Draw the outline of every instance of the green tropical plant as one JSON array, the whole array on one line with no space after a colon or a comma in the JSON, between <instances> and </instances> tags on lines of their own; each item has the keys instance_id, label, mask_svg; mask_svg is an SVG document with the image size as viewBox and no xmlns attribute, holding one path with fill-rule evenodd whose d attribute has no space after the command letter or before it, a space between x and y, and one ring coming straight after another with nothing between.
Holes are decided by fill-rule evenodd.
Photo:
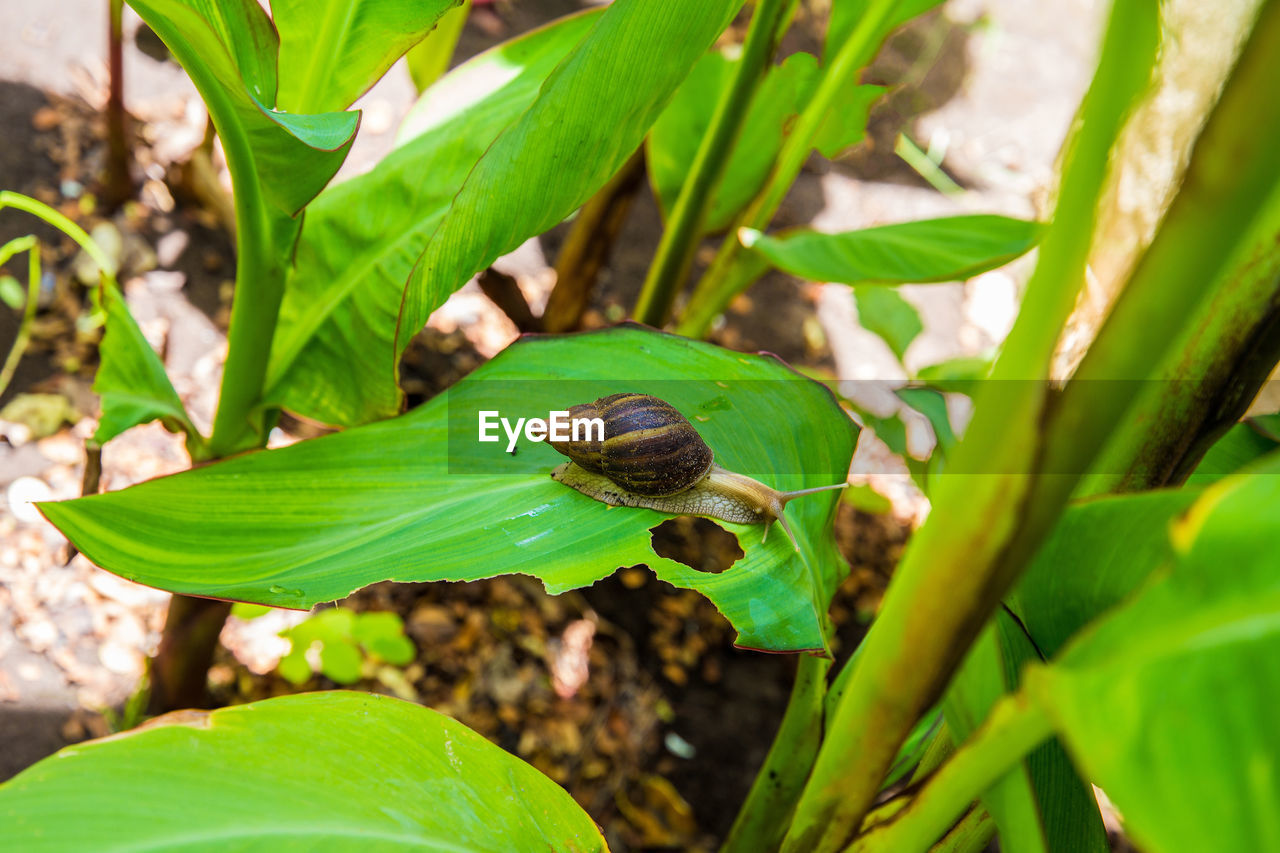
<instances>
[{"instance_id":1,"label":"green tropical plant","mask_svg":"<svg viewBox=\"0 0 1280 853\"><path fill-rule=\"evenodd\" d=\"M310 680L316 670L335 682L344 685L356 684L370 665L382 662L402 667L414 659L416 651L412 642L405 634L403 621L397 614L386 612L355 612L343 606L323 610L281 633L290 643L290 651L279 661L278 672L289 682L300 685ZM319 665L314 667L307 653L314 648Z\"/></svg>"},{"instance_id":2,"label":"green tropical plant","mask_svg":"<svg viewBox=\"0 0 1280 853\"><path fill-rule=\"evenodd\" d=\"M1280 356L1280 105L1269 93L1280 72L1280 2L1263 2L1161 224L1070 380L1050 382L1052 358L1083 281L1114 144L1135 104L1147 95L1162 36L1158 4L1115 3L1093 80L1064 153L1059 197L1047 226L974 216L833 235L764 232L811 151L837 152L862 134L867 92L852 84L889 30L933 4L859 0L834 4L825 56L768 66L796 3L758 0L740 59L706 53L741 4L626 1L557 22L472 60L427 88L392 154L370 173L322 191L355 127L342 107L426 29L367 1L346 31L329 14L278 4L274 29L254 2L135 3L196 79L233 162L241 252L223 403L211 437L196 435L110 283L104 280L103 439L153 417L188 433L193 459L214 459L260 445L281 407L349 429L279 450L254 452L105 495L40 506L91 560L124 576L172 591L300 608L335 599L376 580L457 580L510 572L535 573L553 593L591 584L620 566L644 562L666 581L704 593L735 627L740 646L806 653L775 742L726 844L727 850L979 850L996 830L1010 850L1105 849L1092 782L1107 790L1137 842L1154 851L1279 848L1280 754L1269 702L1276 688L1280 455L1273 421L1237 422ZM745 554L728 572L705 575L653 553L649 532L664 516L650 509L610 510L546 476L559 457L538 442L507 455L475 440L480 411L529 418L624 389L657 394L691 417L725 466L778 486L815 486L845 477L858 430L827 390L768 357L737 354L696 340L732 297L770 265L852 285L899 356L918 326L887 284L946 280L996 266L1038 244L1040 252L1016 324L993 363L938 365L902 398L929 416L940 442L923 481L934 508L909 546L866 641L836 668L827 609L846 568L829 533L836 496L809 496L788 508L797 547L752 525L725 523ZM377 840L382 846L602 850L590 818L537 772L426 709L357 693L291 696L201 715L169 717L114 739L73 748L0 786L0 814L28 850L120 845L220 847ZM639 326L521 340L440 397L400 417L395 359L435 306L496 257L572 214L621 168L648 135L647 154L668 225L635 315L657 325L671 317L696 244L706 233L729 230L671 334ZM974 417L957 440L940 396L961 387L974 397ZM460 107L455 88L479 78L489 84Z\"/></svg>"}]
</instances>

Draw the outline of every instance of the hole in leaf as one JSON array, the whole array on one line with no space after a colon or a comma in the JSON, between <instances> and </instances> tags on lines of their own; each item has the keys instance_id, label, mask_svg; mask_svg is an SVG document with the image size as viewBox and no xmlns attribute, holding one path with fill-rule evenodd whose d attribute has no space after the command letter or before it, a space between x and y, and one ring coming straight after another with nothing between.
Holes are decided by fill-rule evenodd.
<instances>
[{"instance_id":1,"label":"hole in leaf","mask_svg":"<svg viewBox=\"0 0 1280 853\"><path fill-rule=\"evenodd\" d=\"M709 573L720 573L728 569L744 555L736 537L711 520L699 517L681 516L665 521L652 529L652 549L659 555L679 562L697 571Z\"/></svg>"}]
</instances>

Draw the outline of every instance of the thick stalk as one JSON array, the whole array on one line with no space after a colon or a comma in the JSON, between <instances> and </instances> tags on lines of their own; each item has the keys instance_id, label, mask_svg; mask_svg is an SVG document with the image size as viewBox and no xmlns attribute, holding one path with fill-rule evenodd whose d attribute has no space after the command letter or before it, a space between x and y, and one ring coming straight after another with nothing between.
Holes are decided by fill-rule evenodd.
<instances>
[{"instance_id":1,"label":"thick stalk","mask_svg":"<svg viewBox=\"0 0 1280 853\"><path fill-rule=\"evenodd\" d=\"M831 660L803 654L799 659L795 681L782 722L763 765L757 775L722 848L722 853L748 853L755 851L776 849L785 833L788 820L807 777L821 740L823 711L826 692L826 676L831 664Z\"/></svg>"},{"instance_id":2,"label":"thick stalk","mask_svg":"<svg viewBox=\"0 0 1280 853\"><path fill-rule=\"evenodd\" d=\"M1280 192L1280 159L1274 154L1280 142L1280 102L1266 94L1280 75L1280 1L1264 5L1251 36L1193 152L1181 190L1172 203L1160 229L1048 419L1045 470L1077 474L1087 468L1089 458L1133 403L1132 384L1158 376L1172 340L1185 342L1169 361L1197 370L1195 378L1215 383L1206 387L1189 386L1203 395L1200 423L1247 406L1247 389L1259 385L1275 354L1277 283L1274 268L1259 277L1226 277L1244 235L1256 235L1263 225L1262 240L1271 239L1268 205ZM1175 386L1169 392L1175 408L1189 404ZM1249 370L1244 387L1236 387L1242 366ZM1262 256L1274 263L1274 246Z\"/></svg>"},{"instance_id":3,"label":"thick stalk","mask_svg":"<svg viewBox=\"0 0 1280 853\"><path fill-rule=\"evenodd\" d=\"M971 808L967 814L936 844L930 848L930 853L977 853L987 849L991 841L996 835L997 828L994 818L980 803Z\"/></svg>"},{"instance_id":4,"label":"thick stalk","mask_svg":"<svg viewBox=\"0 0 1280 853\"><path fill-rule=\"evenodd\" d=\"M285 256L300 226L300 221L269 212L254 173L245 174L242 181L233 173L236 226L237 267L234 298L228 336L228 351L213 430L209 443L210 458L221 458L265 443L267 435L260 415L253 412L261 399L269 356L284 288ZM253 163L246 139L233 135L222 138L229 162ZM239 146L244 148L233 155L231 149Z\"/></svg>"},{"instance_id":5,"label":"thick stalk","mask_svg":"<svg viewBox=\"0 0 1280 853\"><path fill-rule=\"evenodd\" d=\"M687 277L713 196L713 192L723 174L753 98L798 0L758 0L735 76L719 102L676 201L643 285L634 313L636 320L660 328L669 318L676 295Z\"/></svg>"},{"instance_id":6,"label":"thick stalk","mask_svg":"<svg viewBox=\"0 0 1280 853\"><path fill-rule=\"evenodd\" d=\"M109 95L106 107L107 155L103 185L103 201L109 210L113 210L125 202L132 194L132 184L129 172L129 150L126 138L126 119L123 97L123 29L122 24L123 0L109 0L109 34L108 39Z\"/></svg>"},{"instance_id":7,"label":"thick stalk","mask_svg":"<svg viewBox=\"0 0 1280 853\"><path fill-rule=\"evenodd\" d=\"M1014 767L1033 749L1052 733L1048 716L1021 693L1003 699L994 707L988 720L973 736L937 773L906 808L891 821L860 839L854 846L858 853L902 853L927 850L942 838L980 795Z\"/></svg>"},{"instance_id":8,"label":"thick stalk","mask_svg":"<svg viewBox=\"0 0 1280 853\"><path fill-rule=\"evenodd\" d=\"M1068 145L1055 221L1041 245L1040 258L1015 324L989 381L980 390L973 418L945 476L939 479L931 518L915 535L897 571L845 691L833 711L827 735L783 846L790 851L834 851L846 845L857 830L900 746L921 713L938 698L964 655L1048 526L1027 527L1030 490L1046 477L1036 476L1043 439L1042 419L1047 403L1047 377L1054 346L1083 279L1098 193L1106 174L1109 151L1132 102L1147 85L1158 39L1158 11L1154 4L1115 3L1095 78L1080 111L1079 129ZM1036 521L1051 522L1061 510L1060 503Z\"/></svg>"},{"instance_id":9,"label":"thick stalk","mask_svg":"<svg viewBox=\"0 0 1280 853\"><path fill-rule=\"evenodd\" d=\"M148 714L159 714L178 709L208 707L207 679L209 667L223 626L232 606L230 602L174 594L171 598L159 647L149 666L150 686Z\"/></svg>"},{"instance_id":10,"label":"thick stalk","mask_svg":"<svg viewBox=\"0 0 1280 853\"><path fill-rule=\"evenodd\" d=\"M237 257L236 287L228 336L228 350L218 406L205 460L225 457L244 450L265 445L269 428L263 414L255 411L261 399L268 358L283 292L285 250L295 237L301 221L269 212L254 175L245 173L244 180L234 180L235 190ZM230 611L231 603L173 594L159 648L150 662L151 685L148 712L156 714L187 707L203 707L207 702L207 676L220 631ZM251 156L243 137L223 138L224 148L244 146L233 155L228 149L228 163Z\"/></svg>"},{"instance_id":11,"label":"thick stalk","mask_svg":"<svg viewBox=\"0 0 1280 853\"><path fill-rule=\"evenodd\" d=\"M476 280L479 288L513 323L520 333L539 331L539 324L519 287L515 278L490 267L480 272Z\"/></svg>"},{"instance_id":12,"label":"thick stalk","mask_svg":"<svg viewBox=\"0 0 1280 853\"><path fill-rule=\"evenodd\" d=\"M812 99L800 115L785 142L765 186L735 223L721 245L711 267L699 282L678 326L678 333L691 337L704 337L712 323L745 284L732 273L743 250L737 235L738 228L743 226L763 230L767 227L811 152L822 124L829 118L834 104L847 87L853 84L855 75L871 60L876 49L887 33L887 26L896 5L895 0L871 0L857 26L837 53Z\"/></svg>"},{"instance_id":13,"label":"thick stalk","mask_svg":"<svg viewBox=\"0 0 1280 853\"><path fill-rule=\"evenodd\" d=\"M1107 452L1077 492L1076 496L1150 489L1182 482L1216 439L1242 416L1280 357L1280 193L1274 193L1266 215L1207 304L1182 336L1175 357L1164 365L1158 380L1131 384L1139 399L1107 446Z\"/></svg>"},{"instance_id":14,"label":"thick stalk","mask_svg":"<svg viewBox=\"0 0 1280 853\"><path fill-rule=\"evenodd\" d=\"M249 135L235 120L235 107L217 85L202 85L197 81L220 137L232 177L236 232L236 280L228 338L228 351L212 433L201 461L220 458L266 444L269 428L267 415L260 410L269 355L278 318L289 251L301 226L301 220L269 206L263 192ZM155 713L205 702L208 668L231 604L175 594L171 599L166 624L156 656L151 660L152 688L149 709Z\"/></svg>"}]
</instances>

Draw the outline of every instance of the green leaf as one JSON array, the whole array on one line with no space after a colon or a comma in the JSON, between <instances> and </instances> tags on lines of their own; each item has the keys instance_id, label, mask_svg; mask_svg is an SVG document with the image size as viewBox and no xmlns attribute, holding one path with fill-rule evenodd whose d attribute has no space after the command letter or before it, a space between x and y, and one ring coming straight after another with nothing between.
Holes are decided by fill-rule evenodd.
<instances>
[{"instance_id":1,"label":"green leaf","mask_svg":"<svg viewBox=\"0 0 1280 853\"><path fill-rule=\"evenodd\" d=\"M952 429L946 400L942 392L931 388L902 388L895 391L895 395L914 410L925 416L930 424L935 437L935 444L923 465L917 468L918 463L909 456L905 457L910 473L927 495L930 491L936 477L945 471L946 465L958 441Z\"/></svg>"},{"instance_id":2,"label":"green leaf","mask_svg":"<svg viewBox=\"0 0 1280 853\"><path fill-rule=\"evenodd\" d=\"M313 673L310 664L306 658L306 648L295 646L293 650L282 658L277 666L277 670L281 676L294 685L302 685L311 679Z\"/></svg>"},{"instance_id":3,"label":"green leaf","mask_svg":"<svg viewBox=\"0 0 1280 853\"><path fill-rule=\"evenodd\" d=\"M405 636L398 637L380 637L373 640L367 645L367 649L370 653L395 666L406 666L416 658L416 649L410 639Z\"/></svg>"},{"instance_id":4,"label":"green leaf","mask_svg":"<svg viewBox=\"0 0 1280 853\"><path fill-rule=\"evenodd\" d=\"M293 215L306 205L337 171L347 153L359 121L359 112L300 115L276 110L278 38L269 18L255 0L202 0L196 4L174 0L131 0L130 4L163 41L186 70L205 101L232 168L237 194L256 194L258 186L281 214ZM254 187L243 186L242 181L250 176Z\"/></svg>"},{"instance_id":5,"label":"green leaf","mask_svg":"<svg viewBox=\"0 0 1280 853\"><path fill-rule=\"evenodd\" d=\"M827 390L767 357L743 355L640 328L622 327L591 334L521 340L444 394L407 415L276 450L255 453L104 495L40 507L97 565L162 589L299 608L336 599L375 581L467 580L515 572L538 576L552 594L589 585L621 566L645 563L665 582L704 593L737 629L739 645L772 650L821 649L825 644L821 625L831 595L847 569L835 548L830 528L838 496L831 492L801 497L786 508L800 553L776 529L762 545L760 525L721 524L737 536L746 555L722 574L706 574L653 553L650 532L665 516L652 510L607 507L552 480L548 474L563 458L545 444L521 443L510 456L502 443L478 443L478 411L497 410L509 418L537 416L625 389L659 394L691 418L724 466L777 486L804 487L844 480L857 430Z\"/></svg>"},{"instance_id":6,"label":"green leaf","mask_svg":"<svg viewBox=\"0 0 1280 853\"><path fill-rule=\"evenodd\" d=\"M817 132L814 142L815 149L828 158L835 158L861 141L865 136L870 109L886 90L886 86L862 85L843 88Z\"/></svg>"},{"instance_id":7,"label":"green leaf","mask_svg":"<svg viewBox=\"0 0 1280 853\"><path fill-rule=\"evenodd\" d=\"M846 503L861 511L872 514L881 515L889 513L892 509L892 503L889 499L873 489L870 485L862 484L853 486L846 490L842 499Z\"/></svg>"},{"instance_id":8,"label":"green leaf","mask_svg":"<svg viewBox=\"0 0 1280 853\"><path fill-rule=\"evenodd\" d=\"M353 611L345 607L334 607L319 611L302 622L281 632L281 635L300 645L304 648L317 641L324 643L346 641L352 638L356 615Z\"/></svg>"},{"instance_id":9,"label":"green leaf","mask_svg":"<svg viewBox=\"0 0 1280 853\"><path fill-rule=\"evenodd\" d=\"M864 15L869 4L869 0L833 0L829 20L824 55L825 61L829 62L839 48L851 34L858 21ZM942 0L905 0L897 4L885 29L891 31L907 21L940 4Z\"/></svg>"},{"instance_id":10,"label":"green leaf","mask_svg":"<svg viewBox=\"0 0 1280 853\"><path fill-rule=\"evenodd\" d=\"M712 200L703 228L709 231L723 230L764 185L792 121L808 100L821 74L812 54L795 53L780 65L771 67L757 89ZM650 179L665 219L670 214L719 101L732 80L741 57L731 59L718 51L709 52L700 59L651 129L645 144ZM873 87L854 87L859 90Z\"/></svg>"},{"instance_id":11,"label":"green leaf","mask_svg":"<svg viewBox=\"0 0 1280 853\"><path fill-rule=\"evenodd\" d=\"M239 619L247 621L258 618L271 612L272 608L268 606L237 602L232 607L231 615Z\"/></svg>"},{"instance_id":12,"label":"green leaf","mask_svg":"<svg viewBox=\"0 0 1280 853\"><path fill-rule=\"evenodd\" d=\"M1275 806L1280 800L1280 729L1276 728L1275 692L1280 676L1280 576L1276 569L1276 543L1280 537L1280 455L1273 454L1259 464L1208 489L1172 530L1176 558L1143 593L1080 636L1051 668L1026 673L1027 686L1053 720L1083 771L1104 789L1125 817L1126 829L1138 847L1151 851L1280 849L1280 824Z\"/></svg>"},{"instance_id":13,"label":"green leaf","mask_svg":"<svg viewBox=\"0 0 1280 853\"><path fill-rule=\"evenodd\" d=\"M269 401L324 423L349 425L392 416L400 411L400 395L391 366L395 327L404 285L415 263L471 169L497 136L529 107L546 76L585 35L600 12L570 16L471 59L429 89L406 118L396 143L400 146L370 172L326 190L309 206L282 304L268 371Z\"/></svg>"},{"instance_id":14,"label":"green leaf","mask_svg":"<svg viewBox=\"0 0 1280 853\"><path fill-rule=\"evenodd\" d=\"M16 313L22 311L26 301L26 290L13 276L5 274L0 276L0 301Z\"/></svg>"},{"instance_id":15,"label":"green leaf","mask_svg":"<svg viewBox=\"0 0 1280 853\"><path fill-rule=\"evenodd\" d=\"M1198 486L1208 485L1244 467L1276 449L1279 443L1256 424L1247 421L1233 426L1210 448L1187 480L1187 485Z\"/></svg>"},{"instance_id":16,"label":"green leaf","mask_svg":"<svg viewBox=\"0 0 1280 853\"><path fill-rule=\"evenodd\" d=\"M915 378L940 391L952 393L959 393L972 396L978 383L989 375L993 360L991 356L972 356L952 359L922 368L916 373Z\"/></svg>"},{"instance_id":17,"label":"green leaf","mask_svg":"<svg viewBox=\"0 0 1280 853\"><path fill-rule=\"evenodd\" d=\"M425 36L444 12L459 4L459 0L271 0L272 17L279 34L279 106L292 112L305 113L344 109L378 80L401 55Z\"/></svg>"},{"instance_id":18,"label":"green leaf","mask_svg":"<svg viewBox=\"0 0 1280 853\"><path fill-rule=\"evenodd\" d=\"M452 60L457 43L471 10L471 0L464 0L441 16L436 27L406 53L406 63L416 90L420 94L444 74Z\"/></svg>"},{"instance_id":19,"label":"green leaf","mask_svg":"<svg viewBox=\"0 0 1280 853\"><path fill-rule=\"evenodd\" d=\"M785 236L773 237L749 229L742 232L743 244L783 271L808 280L852 284L890 284L958 281L1001 266L1033 248L1043 229L1038 223L993 215L969 215L888 225L837 234L824 234L803 229L790 232Z\"/></svg>"},{"instance_id":20,"label":"green leaf","mask_svg":"<svg viewBox=\"0 0 1280 853\"><path fill-rule=\"evenodd\" d=\"M353 639L362 645L367 651L396 666L404 666L411 662L416 655L416 649L405 633L403 622L398 614L391 612L371 612L358 614L352 633Z\"/></svg>"},{"instance_id":21,"label":"green leaf","mask_svg":"<svg viewBox=\"0 0 1280 853\"><path fill-rule=\"evenodd\" d=\"M934 453L944 459L956 444L958 440L953 431L945 398L942 393L932 388L902 388L895 391L895 395L908 405L925 416L932 428L937 442Z\"/></svg>"},{"instance_id":22,"label":"green leaf","mask_svg":"<svg viewBox=\"0 0 1280 853\"><path fill-rule=\"evenodd\" d=\"M93 439L101 444L136 425L159 419L172 431L182 430L188 435L189 445L203 441L192 424L156 353L142 334L117 289L105 280L99 289L106 314L105 333L100 345L101 363L94 380L93 391L101 396L102 415Z\"/></svg>"},{"instance_id":23,"label":"green leaf","mask_svg":"<svg viewBox=\"0 0 1280 853\"><path fill-rule=\"evenodd\" d=\"M1111 146L1128 109L1148 80L1158 41L1158 9L1150 4L1114 4L1095 79L1081 109L1080 131L1065 150L1061 195L1016 322L992 371L997 381L985 382L964 437L930 497L933 507L927 522L915 533L895 572L893 587L865 641L866 655L833 715L832 730L813 769L805 796L798 802L788 840L796 849L838 846L857 829L856 820L871 806L876 785L916 717L944 688L951 675L954 656L975 638L1024 564L1019 557L1032 555L1064 506L1074 479L1068 475L1033 476L1046 449L1041 438L1049 396L1046 378L1062 325L1075 302L1084 273L1095 208ZM1060 488L1036 502L1027 497L1047 482ZM873 772L850 776L846 769L854 763Z\"/></svg>"},{"instance_id":24,"label":"green leaf","mask_svg":"<svg viewBox=\"0 0 1280 853\"><path fill-rule=\"evenodd\" d=\"M605 183L637 148L683 79L739 8L742 0L704 0L696 5L675 0L615 0L597 19L593 30L551 74L530 108L489 148L469 176L415 267L406 287L397 332L395 353L399 354L441 303L488 263L563 220Z\"/></svg>"},{"instance_id":25,"label":"green leaf","mask_svg":"<svg viewBox=\"0 0 1280 853\"><path fill-rule=\"evenodd\" d=\"M37 764L0 786L0 816L8 846L32 853L50 851L223 850L337 849L416 850L605 851L599 829L560 786L456 721L418 705L379 695L335 691L281 697L211 712L181 711L123 734L72 746Z\"/></svg>"},{"instance_id":26,"label":"green leaf","mask_svg":"<svg viewBox=\"0 0 1280 853\"><path fill-rule=\"evenodd\" d=\"M1002 849L1025 851L1106 851L1110 849L1096 801L1090 788L1078 777L1061 745L1052 739L1040 745L999 782L983 793L982 802L997 821ZM1018 688L1021 668L1027 663L1041 660L1037 650L1019 623L1002 608L971 648L943 703L947 722L958 743L965 741L983 722L998 699Z\"/></svg>"},{"instance_id":27,"label":"green leaf","mask_svg":"<svg viewBox=\"0 0 1280 853\"><path fill-rule=\"evenodd\" d=\"M115 264L82 228L62 214L39 201L10 191L0 192L0 208L12 206L39 218L71 237L100 269L101 283L96 293L97 307L105 316L105 334L99 346L101 364L92 389L102 396L102 416L93 440L101 444L132 426L159 418L173 431L185 430L188 450L198 457L203 440L192 424L157 355L143 336L119 292L115 277ZM38 262L39 256L34 237L21 237L0 246L0 264L19 251L34 251L31 260ZM38 286L39 273L37 264L30 269L32 299ZM32 302L27 311L35 310Z\"/></svg>"},{"instance_id":28,"label":"green leaf","mask_svg":"<svg viewBox=\"0 0 1280 853\"><path fill-rule=\"evenodd\" d=\"M1173 554L1168 540L1170 525L1199 497L1198 490L1167 490L1133 495L1103 497L1074 502L1060 518L1010 596L1008 603L1046 659L1053 656L1076 632L1135 592L1158 567L1166 563Z\"/></svg>"},{"instance_id":29,"label":"green leaf","mask_svg":"<svg viewBox=\"0 0 1280 853\"><path fill-rule=\"evenodd\" d=\"M1280 413L1272 413L1256 416L1248 419L1248 422L1253 428L1266 437L1280 444Z\"/></svg>"},{"instance_id":30,"label":"green leaf","mask_svg":"<svg viewBox=\"0 0 1280 853\"><path fill-rule=\"evenodd\" d=\"M351 641L331 640L323 643L320 651L321 673L335 682L346 685L353 684L360 680L363 657L359 649Z\"/></svg>"},{"instance_id":31,"label":"green leaf","mask_svg":"<svg viewBox=\"0 0 1280 853\"><path fill-rule=\"evenodd\" d=\"M916 310L895 289L863 286L855 288L855 297L860 325L883 339L901 362L904 358L910 344L923 329L923 325Z\"/></svg>"},{"instance_id":32,"label":"green leaf","mask_svg":"<svg viewBox=\"0 0 1280 853\"><path fill-rule=\"evenodd\" d=\"M352 628L352 638L364 645L382 639L404 636L404 628L403 621L397 613L391 612L366 612L357 615Z\"/></svg>"}]
</instances>

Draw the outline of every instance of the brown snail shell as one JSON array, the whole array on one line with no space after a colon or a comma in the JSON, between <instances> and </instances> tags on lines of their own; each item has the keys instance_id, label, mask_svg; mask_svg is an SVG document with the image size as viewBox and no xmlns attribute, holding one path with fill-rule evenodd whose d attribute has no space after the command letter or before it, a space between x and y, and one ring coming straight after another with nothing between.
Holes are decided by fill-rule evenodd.
<instances>
[{"instance_id":1,"label":"brown snail shell","mask_svg":"<svg viewBox=\"0 0 1280 853\"><path fill-rule=\"evenodd\" d=\"M790 491L778 491L758 481L714 464L712 451L688 420L668 403L650 395L619 393L569 408L570 419L599 417L604 423L604 441L548 441L554 448L574 461L558 466L552 473L552 478L610 506L644 507L674 514L700 515L737 523L764 523L766 539L771 522L777 519L799 551L799 546L783 515L785 504L793 498L815 492L846 487L847 483Z\"/></svg>"},{"instance_id":2,"label":"brown snail shell","mask_svg":"<svg viewBox=\"0 0 1280 853\"><path fill-rule=\"evenodd\" d=\"M707 474L713 465L713 452L689 421L667 402L650 395L619 393L600 398L593 403L574 406L569 409L570 418L600 418L605 424L603 441L550 441L553 447L587 470L604 475L628 491L644 496L667 496L687 490Z\"/></svg>"}]
</instances>

